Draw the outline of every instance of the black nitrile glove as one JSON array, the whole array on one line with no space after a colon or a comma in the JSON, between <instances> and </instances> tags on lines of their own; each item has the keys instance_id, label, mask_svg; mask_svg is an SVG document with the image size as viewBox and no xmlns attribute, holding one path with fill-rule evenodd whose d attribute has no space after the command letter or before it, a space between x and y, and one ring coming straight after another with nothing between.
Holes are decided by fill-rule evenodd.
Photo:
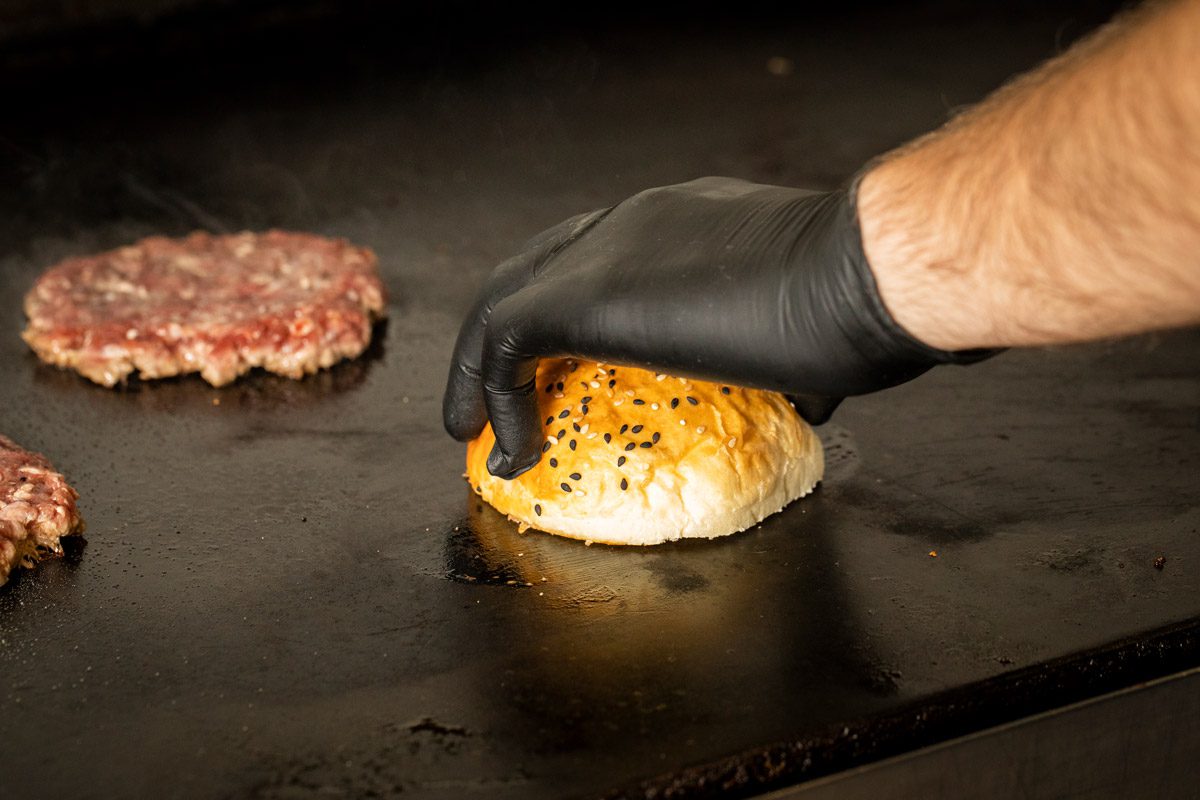
<instances>
[{"instance_id":1,"label":"black nitrile glove","mask_svg":"<svg viewBox=\"0 0 1200 800\"><path fill-rule=\"evenodd\" d=\"M542 435L533 382L539 357L574 356L780 391L796 396L797 409L812 423L824 422L842 397L867 393L908 381L940 363L976 361L989 352L951 353L930 348L903 332L884 307L863 250L851 192L820 193L721 178L707 178L683 184L647 190L610 209L575 217L529 241L523 252L496 268L459 333L444 399L444 422L449 433L461 441L476 437L490 417L498 441L486 464L491 474L510 479L532 467L540 459Z\"/></svg>"}]
</instances>

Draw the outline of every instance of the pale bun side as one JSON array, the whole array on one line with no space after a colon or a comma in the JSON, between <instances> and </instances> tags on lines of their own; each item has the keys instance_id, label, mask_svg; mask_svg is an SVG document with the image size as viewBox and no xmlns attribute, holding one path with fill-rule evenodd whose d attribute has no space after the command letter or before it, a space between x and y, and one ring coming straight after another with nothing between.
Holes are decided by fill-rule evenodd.
<instances>
[{"instance_id":1,"label":"pale bun side","mask_svg":"<svg viewBox=\"0 0 1200 800\"><path fill-rule=\"evenodd\" d=\"M824 473L823 449L818 439L781 394L660 375L642 369L566 359L542 360L536 381L545 450L538 465L510 482L487 473L486 460L495 440L490 425L467 446L467 478L479 496L522 526L596 543L650 545L683 538L713 538L744 530L812 491Z\"/></svg>"}]
</instances>

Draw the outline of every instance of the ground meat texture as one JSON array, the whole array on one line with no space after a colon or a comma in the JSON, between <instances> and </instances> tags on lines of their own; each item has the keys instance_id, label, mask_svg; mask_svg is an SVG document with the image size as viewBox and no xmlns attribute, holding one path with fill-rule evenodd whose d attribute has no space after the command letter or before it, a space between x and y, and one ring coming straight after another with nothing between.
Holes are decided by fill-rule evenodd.
<instances>
[{"instance_id":1,"label":"ground meat texture","mask_svg":"<svg viewBox=\"0 0 1200 800\"><path fill-rule=\"evenodd\" d=\"M23 566L32 568L41 557L62 554L61 537L82 532L83 523L76 506L77 494L60 473L56 472L44 456L23 449L4 436L0 436L0 586L6 582L13 568Z\"/></svg>"},{"instance_id":2,"label":"ground meat texture","mask_svg":"<svg viewBox=\"0 0 1200 800\"><path fill-rule=\"evenodd\" d=\"M271 231L220 236L198 232L181 239L154 237L109 252L66 260L44 272L26 297L25 310L30 321L22 337L44 362L73 369L95 382L110 387L122 382L135 371L147 380L197 372L214 386L225 385L256 366L295 379L361 354L369 344L373 323L385 313L385 293L372 251L341 240L300 233Z\"/></svg>"}]
</instances>

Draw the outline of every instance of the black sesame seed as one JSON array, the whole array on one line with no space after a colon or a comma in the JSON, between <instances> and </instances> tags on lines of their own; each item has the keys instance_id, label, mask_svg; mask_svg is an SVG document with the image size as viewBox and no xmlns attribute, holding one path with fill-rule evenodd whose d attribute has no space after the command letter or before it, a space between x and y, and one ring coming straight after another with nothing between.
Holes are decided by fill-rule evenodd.
<instances>
[{"instance_id":1,"label":"black sesame seed","mask_svg":"<svg viewBox=\"0 0 1200 800\"><path fill-rule=\"evenodd\" d=\"M582 415L586 416L588 413L589 409L588 405L584 404L586 405L582 405L581 410Z\"/></svg>"},{"instance_id":2,"label":"black sesame seed","mask_svg":"<svg viewBox=\"0 0 1200 800\"><path fill-rule=\"evenodd\" d=\"M564 386L563 382L559 381L556 385L557 390L561 392L562 391L563 391Z\"/></svg>"},{"instance_id":3,"label":"black sesame seed","mask_svg":"<svg viewBox=\"0 0 1200 800\"><path fill-rule=\"evenodd\" d=\"M566 430L564 429L560 429L557 434L556 438L561 440L565 436Z\"/></svg>"},{"instance_id":4,"label":"black sesame seed","mask_svg":"<svg viewBox=\"0 0 1200 800\"><path fill-rule=\"evenodd\" d=\"M549 418L548 416L545 425L550 426L553 422L555 417L551 416Z\"/></svg>"},{"instance_id":5,"label":"black sesame seed","mask_svg":"<svg viewBox=\"0 0 1200 800\"><path fill-rule=\"evenodd\" d=\"M536 514L540 516L541 514L542 516L542 508L540 504L535 504L534 509Z\"/></svg>"},{"instance_id":6,"label":"black sesame seed","mask_svg":"<svg viewBox=\"0 0 1200 800\"><path fill-rule=\"evenodd\" d=\"M614 369L609 369L607 373L611 376L616 374L616 370Z\"/></svg>"},{"instance_id":7,"label":"black sesame seed","mask_svg":"<svg viewBox=\"0 0 1200 800\"><path fill-rule=\"evenodd\" d=\"M633 402L634 405L644 405L646 401L639 399L634 399Z\"/></svg>"},{"instance_id":8,"label":"black sesame seed","mask_svg":"<svg viewBox=\"0 0 1200 800\"><path fill-rule=\"evenodd\" d=\"M578 363L576 362L572 362L571 365L571 372L575 372L578 368Z\"/></svg>"},{"instance_id":9,"label":"black sesame seed","mask_svg":"<svg viewBox=\"0 0 1200 800\"><path fill-rule=\"evenodd\" d=\"M546 393L550 393L554 390L554 385L552 384L548 384L546 388Z\"/></svg>"},{"instance_id":10,"label":"black sesame seed","mask_svg":"<svg viewBox=\"0 0 1200 800\"><path fill-rule=\"evenodd\" d=\"M575 432L579 432L582 430L581 429L578 423L572 423L573 428Z\"/></svg>"},{"instance_id":11,"label":"black sesame seed","mask_svg":"<svg viewBox=\"0 0 1200 800\"><path fill-rule=\"evenodd\" d=\"M695 398L691 396L687 396L686 398L689 403L694 406L698 405L698 400Z\"/></svg>"},{"instance_id":12,"label":"black sesame seed","mask_svg":"<svg viewBox=\"0 0 1200 800\"><path fill-rule=\"evenodd\" d=\"M583 388L585 390L589 388L589 386L587 382L581 382L581 385Z\"/></svg>"},{"instance_id":13,"label":"black sesame seed","mask_svg":"<svg viewBox=\"0 0 1200 800\"><path fill-rule=\"evenodd\" d=\"M672 409L674 409L678 407L679 403L679 399L674 397L671 401L670 405Z\"/></svg>"},{"instance_id":14,"label":"black sesame seed","mask_svg":"<svg viewBox=\"0 0 1200 800\"><path fill-rule=\"evenodd\" d=\"M604 438L605 443L611 443L611 438L612 438L610 433L605 433L603 438Z\"/></svg>"},{"instance_id":15,"label":"black sesame seed","mask_svg":"<svg viewBox=\"0 0 1200 800\"><path fill-rule=\"evenodd\" d=\"M565 492L569 493L573 490L570 485L564 482L560 484L561 489Z\"/></svg>"},{"instance_id":16,"label":"black sesame seed","mask_svg":"<svg viewBox=\"0 0 1200 800\"><path fill-rule=\"evenodd\" d=\"M649 441L645 441L640 443L641 448L648 448L652 447L653 443Z\"/></svg>"},{"instance_id":17,"label":"black sesame seed","mask_svg":"<svg viewBox=\"0 0 1200 800\"><path fill-rule=\"evenodd\" d=\"M657 443L660 439L660 434L659 432L655 432L652 437L652 441L653 443Z\"/></svg>"},{"instance_id":18,"label":"black sesame seed","mask_svg":"<svg viewBox=\"0 0 1200 800\"><path fill-rule=\"evenodd\" d=\"M558 462L557 459L553 457L549 459L549 463L552 468L556 468L558 466Z\"/></svg>"},{"instance_id":19,"label":"black sesame seed","mask_svg":"<svg viewBox=\"0 0 1200 800\"><path fill-rule=\"evenodd\" d=\"M727 395L731 394L730 393L730 389L726 386L722 386L721 389L722 394Z\"/></svg>"},{"instance_id":20,"label":"black sesame seed","mask_svg":"<svg viewBox=\"0 0 1200 800\"><path fill-rule=\"evenodd\" d=\"M623 424L619 431L620 434L624 434L628 429L628 424Z\"/></svg>"},{"instance_id":21,"label":"black sesame seed","mask_svg":"<svg viewBox=\"0 0 1200 800\"><path fill-rule=\"evenodd\" d=\"M575 451L577 446L575 438L569 441L569 448L573 451Z\"/></svg>"},{"instance_id":22,"label":"black sesame seed","mask_svg":"<svg viewBox=\"0 0 1200 800\"><path fill-rule=\"evenodd\" d=\"M615 386L616 380L611 378L608 382L608 384L609 388L613 388Z\"/></svg>"},{"instance_id":23,"label":"black sesame seed","mask_svg":"<svg viewBox=\"0 0 1200 800\"><path fill-rule=\"evenodd\" d=\"M563 409L558 416L559 420L565 418L569 416L569 409Z\"/></svg>"},{"instance_id":24,"label":"black sesame seed","mask_svg":"<svg viewBox=\"0 0 1200 800\"><path fill-rule=\"evenodd\" d=\"M581 403L585 405L591 402L592 398L591 396L585 396L581 399Z\"/></svg>"},{"instance_id":25,"label":"black sesame seed","mask_svg":"<svg viewBox=\"0 0 1200 800\"><path fill-rule=\"evenodd\" d=\"M581 474L577 472L576 472L569 474L569 478L576 481L581 480Z\"/></svg>"},{"instance_id":26,"label":"black sesame seed","mask_svg":"<svg viewBox=\"0 0 1200 800\"><path fill-rule=\"evenodd\" d=\"M543 444L542 448L542 452L544 453L550 448L551 444L548 440Z\"/></svg>"},{"instance_id":27,"label":"black sesame seed","mask_svg":"<svg viewBox=\"0 0 1200 800\"><path fill-rule=\"evenodd\" d=\"M626 462L627 458L624 455L620 456L617 462L618 467L623 466Z\"/></svg>"},{"instance_id":28,"label":"black sesame seed","mask_svg":"<svg viewBox=\"0 0 1200 800\"><path fill-rule=\"evenodd\" d=\"M639 433L643 430L644 426L639 424L632 427L631 431L635 434Z\"/></svg>"},{"instance_id":29,"label":"black sesame seed","mask_svg":"<svg viewBox=\"0 0 1200 800\"><path fill-rule=\"evenodd\" d=\"M628 481L624 477L621 481L620 486L622 491L623 491L627 490L628 486Z\"/></svg>"},{"instance_id":30,"label":"black sesame seed","mask_svg":"<svg viewBox=\"0 0 1200 800\"><path fill-rule=\"evenodd\" d=\"M634 449L636 445L635 444L635 443L630 442L624 447L625 451L630 451Z\"/></svg>"}]
</instances>

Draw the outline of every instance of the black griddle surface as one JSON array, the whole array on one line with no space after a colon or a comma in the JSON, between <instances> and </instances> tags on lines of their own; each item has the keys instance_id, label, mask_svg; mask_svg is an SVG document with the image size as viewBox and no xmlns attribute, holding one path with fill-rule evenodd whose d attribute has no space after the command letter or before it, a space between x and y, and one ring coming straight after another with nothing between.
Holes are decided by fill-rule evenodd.
<instances>
[{"instance_id":1,"label":"black griddle surface","mask_svg":"<svg viewBox=\"0 0 1200 800\"><path fill-rule=\"evenodd\" d=\"M970 368L943 368L903 388L848 402L823 432L830 468L821 490L755 529L723 541L623 550L525 534L477 503L462 480L463 450L440 429L440 393L457 323L487 272L537 230L645 187L716 173L794 185L833 186L867 158L931 126L1078 33L1069 14L1025 13L1028 19L828 20L788 28L596 37L561 31L461 63L450 55L402 68L363 54L295 84L278 74L121 88L0 123L7 175L0 189L0 431L50 456L80 490L88 543L0 589L0 796L14 797L407 795L432 798L546 798L592 796L648 779L699 795L721 773L746 792L761 784L738 764L772 752L796 762L761 779L789 781L804 774L804 747L842 747L846 764L879 756L880 731L913 730L924 706L936 717L956 691L974 702L949 704L959 732L1120 676L1154 629L1173 669L1197 654L1188 621L1200 617L1200 335L1195 331L1009 354ZM375 248L394 299L369 356L297 384L258 374L220 391L191 378L110 391L38 363L20 341L20 298L41 270L62 257L120 245L145 235L274 226L342 236ZM773 55L793 60L790 76L764 68Z\"/></svg>"}]
</instances>

